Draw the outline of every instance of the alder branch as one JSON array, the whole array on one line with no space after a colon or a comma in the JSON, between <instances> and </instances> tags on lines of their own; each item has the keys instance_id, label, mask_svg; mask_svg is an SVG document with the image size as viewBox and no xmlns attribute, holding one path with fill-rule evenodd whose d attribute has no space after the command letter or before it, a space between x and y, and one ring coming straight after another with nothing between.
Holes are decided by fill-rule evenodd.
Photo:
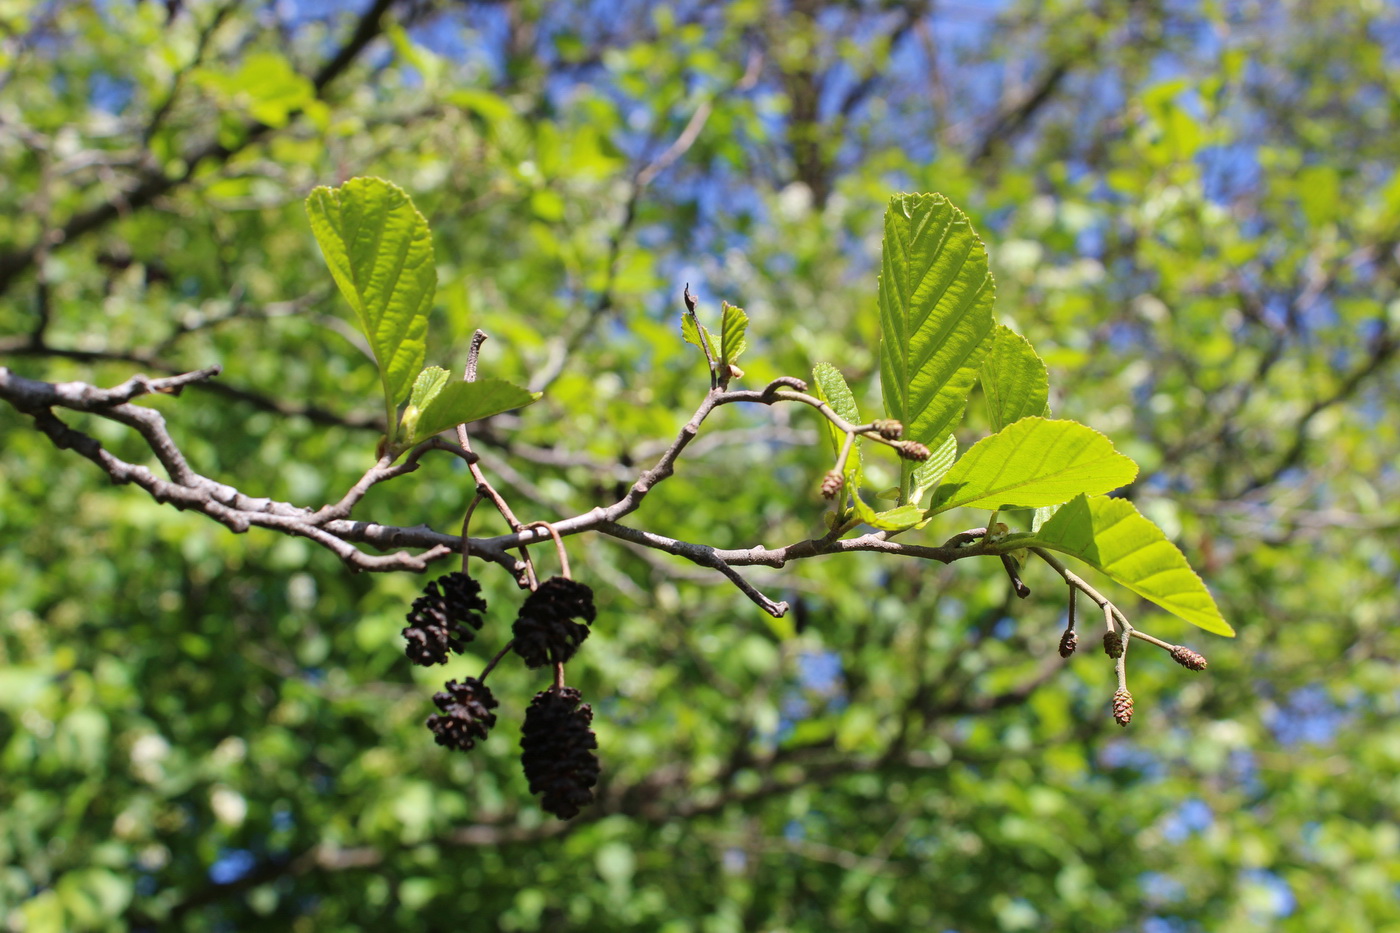
<instances>
[{"instance_id":1,"label":"alder branch","mask_svg":"<svg viewBox=\"0 0 1400 933\"><path fill-rule=\"evenodd\" d=\"M116 484L137 484L157 501L204 514L240 534L257 527L307 538L331 551L355 571L422 571L435 561L463 553L497 563L528 584L531 570L525 548L544 539L549 532L522 522L486 476L463 427L456 445L440 437L419 444L399 462L383 456L336 501L316 509L248 494L200 474L191 467L170 434L164 417L155 409L131 404L134 399L154 393L176 394L188 385L207 384L221 371L216 367L160 378L139 375L107 390L81 382L51 383L24 378L0 366L0 398L34 419L36 427L61 449L73 449L103 470ZM962 533L940 547L898 543L883 531L840 540L835 533L774 548L720 549L622 525L619 521L639 507L652 488L673 474L676 462L699 433L708 416L720 406L741 403L799 403L814 408L849 436L858 433L873 441L888 443L866 427L849 424L818 398L806 394L801 380L783 377L760 391L711 389L671 443L615 503L552 522L561 537L591 531L685 558L725 577L765 612L781 617L790 607L763 594L735 569L747 566L783 567L790 561L857 551L871 551L944 562L1001 552L1002 545L980 538L983 529ZM439 532L426 525L404 527L352 519L352 512L373 486L414 472L429 451L445 451L466 461L481 495L491 500L513 529L508 534L475 539ZM53 410L66 409L109 419L137 431L168 476L115 456L96 439L61 420ZM356 545L367 545L389 553L373 556Z\"/></svg>"}]
</instances>

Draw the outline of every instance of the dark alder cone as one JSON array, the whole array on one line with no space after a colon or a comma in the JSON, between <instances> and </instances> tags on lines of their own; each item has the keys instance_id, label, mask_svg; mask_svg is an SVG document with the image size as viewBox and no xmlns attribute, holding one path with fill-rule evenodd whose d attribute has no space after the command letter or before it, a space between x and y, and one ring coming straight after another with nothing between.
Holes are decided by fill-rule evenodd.
<instances>
[{"instance_id":1,"label":"dark alder cone","mask_svg":"<svg viewBox=\"0 0 1400 933\"><path fill-rule=\"evenodd\" d=\"M839 472L834 470L828 472L823 479L820 488L822 496L827 499L833 499L844 485L844 476Z\"/></svg>"},{"instance_id":2,"label":"dark alder cone","mask_svg":"<svg viewBox=\"0 0 1400 933\"><path fill-rule=\"evenodd\" d=\"M1116 721L1122 726L1126 727L1131 721L1133 714L1133 699L1131 693L1126 690L1119 690L1115 693L1113 705L1113 714Z\"/></svg>"},{"instance_id":3,"label":"dark alder cone","mask_svg":"<svg viewBox=\"0 0 1400 933\"><path fill-rule=\"evenodd\" d=\"M436 693L432 700L442 712L429 717L426 724L434 732L437 744L466 751L472 749L476 742L486 738L490 729L495 725L497 717L490 711L499 705L488 687L475 678L467 678L463 683L450 679L445 686L445 691Z\"/></svg>"},{"instance_id":4,"label":"dark alder cone","mask_svg":"<svg viewBox=\"0 0 1400 933\"><path fill-rule=\"evenodd\" d=\"M525 599L513 627L514 649L530 668L567 662L590 632L588 625L575 620L591 623L596 617L591 589L587 585L561 577L554 577L546 580Z\"/></svg>"},{"instance_id":5,"label":"dark alder cone","mask_svg":"<svg viewBox=\"0 0 1400 933\"><path fill-rule=\"evenodd\" d=\"M1075 630L1069 629L1064 632L1060 641L1059 648L1059 653L1062 658L1068 658L1073 654L1077 647L1078 638Z\"/></svg>"},{"instance_id":6,"label":"dark alder cone","mask_svg":"<svg viewBox=\"0 0 1400 933\"><path fill-rule=\"evenodd\" d=\"M921 462L929 459L931 455L929 448L923 444L913 441L905 440L896 445L896 449L901 457L908 460Z\"/></svg>"},{"instance_id":7,"label":"dark alder cone","mask_svg":"<svg viewBox=\"0 0 1400 933\"><path fill-rule=\"evenodd\" d=\"M1105 653L1111 658L1116 659L1122 656L1124 649L1123 640L1121 634L1115 631L1109 631L1104 634L1103 643Z\"/></svg>"},{"instance_id":8,"label":"dark alder cone","mask_svg":"<svg viewBox=\"0 0 1400 933\"><path fill-rule=\"evenodd\" d=\"M900 421L893 419L878 419L871 423L873 427L880 436L888 440L897 440L902 436L903 426Z\"/></svg>"},{"instance_id":9,"label":"dark alder cone","mask_svg":"<svg viewBox=\"0 0 1400 933\"><path fill-rule=\"evenodd\" d=\"M591 729L592 711L588 704L582 704L580 692L573 688L553 687L536 695L526 713L521 740L523 770L532 793L540 795L542 808L561 819L570 819L594 799L593 788L598 780L600 769L594 750L597 746L596 736Z\"/></svg>"},{"instance_id":10,"label":"dark alder cone","mask_svg":"<svg viewBox=\"0 0 1400 933\"><path fill-rule=\"evenodd\" d=\"M446 663L449 650L460 653L474 637L474 631L482 627L481 613L488 607L480 595L480 587L477 581L455 571L429 583L419 597L415 599L407 618L408 626L401 631L406 641L405 653L412 662L424 666Z\"/></svg>"},{"instance_id":11,"label":"dark alder cone","mask_svg":"<svg viewBox=\"0 0 1400 933\"><path fill-rule=\"evenodd\" d=\"M1184 646L1173 646L1170 653L1172 658L1180 665L1194 671L1203 671L1207 666L1207 662L1203 655Z\"/></svg>"}]
</instances>

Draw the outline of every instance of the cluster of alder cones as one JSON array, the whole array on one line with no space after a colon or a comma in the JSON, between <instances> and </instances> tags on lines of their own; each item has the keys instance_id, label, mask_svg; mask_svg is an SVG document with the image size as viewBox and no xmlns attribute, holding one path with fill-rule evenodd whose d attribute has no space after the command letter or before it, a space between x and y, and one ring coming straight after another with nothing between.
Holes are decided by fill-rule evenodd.
<instances>
[{"instance_id":1,"label":"cluster of alder cones","mask_svg":"<svg viewBox=\"0 0 1400 933\"><path fill-rule=\"evenodd\" d=\"M563 820L571 818L592 801L599 774L596 737L591 728L592 711L576 689L562 685L562 665L573 657L596 617L591 588L564 576L544 580L524 601L513 624L512 650L532 669L555 667L555 685L536 694L527 710L521 733L522 765L532 793L540 795L542 808ZM462 653L481 628L487 606L476 581L462 573L450 573L429 583L413 603L403 632L408 659L424 667L448 662L450 652ZM497 701L484 682L491 666L480 677L449 681L432 699L440 711L426 720L439 745L467 751L486 738L497 721Z\"/></svg>"},{"instance_id":2,"label":"cluster of alder cones","mask_svg":"<svg viewBox=\"0 0 1400 933\"><path fill-rule=\"evenodd\" d=\"M1115 693L1113 699L1113 717L1118 724L1125 727L1131 722L1134 711L1134 700L1124 681ZM1206 669L1207 661L1203 655L1185 646L1166 646L1172 659L1185 668L1198 672ZM1126 642L1120 632L1110 631L1103 635L1104 652L1116 661L1124 655ZM1067 658L1077 650L1078 638L1075 628L1069 627L1063 632L1059 646L1060 657ZM1073 616L1071 612L1071 626L1073 622Z\"/></svg>"}]
</instances>

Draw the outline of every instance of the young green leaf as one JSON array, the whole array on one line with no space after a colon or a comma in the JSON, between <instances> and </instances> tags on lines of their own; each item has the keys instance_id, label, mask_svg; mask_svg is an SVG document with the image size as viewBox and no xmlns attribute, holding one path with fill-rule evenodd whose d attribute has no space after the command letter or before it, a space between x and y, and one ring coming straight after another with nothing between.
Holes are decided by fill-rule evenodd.
<instances>
[{"instance_id":1,"label":"young green leaf","mask_svg":"<svg viewBox=\"0 0 1400 933\"><path fill-rule=\"evenodd\" d=\"M1026 544L1060 551L1085 561L1134 592L1206 631L1226 636L1235 635L1199 576L1192 570L1182 552L1166 538L1165 534L1126 500L1080 495L1063 505Z\"/></svg>"},{"instance_id":2,"label":"young green leaf","mask_svg":"<svg viewBox=\"0 0 1400 933\"><path fill-rule=\"evenodd\" d=\"M950 434L939 448L933 451L929 459L917 465L912 474L912 489L910 495L910 503L916 505L923 500L928 491L938 485L957 459L957 438Z\"/></svg>"},{"instance_id":3,"label":"young green leaf","mask_svg":"<svg viewBox=\"0 0 1400 933\"><path fill-rule=\"evenodd\" d=\"M925 519L921 509L912 504L906 504L892 509L876 513L873 521L866 522L881 530L903 530L914 527Z\"/></svg>"},{"instance_id":4,"label":"young green leaf","mask_svg":"<svg viewBox=\"0 0 1400 933\"><path fill-rule=\"evenodd\" d=\"M958 424L990 341L994 287L984 248L964 214L939 194L895 196L886 211L882 266L878 291L882 336L880 359L882 391L888 416L904 423L904 437L937 449ZM905 463L901 487L908 489L913 466Z\"/></svg>"},{"instance_id":5,"label":"young green leaf","mask_svg":"<svg viewBox=\"0 0 1400 933\"><path fill-rule=\"evenodd\" d=\"M1056 514L1061 505L1054 505L1036 508L1033 513L1031 528L1032 532L1038 532L1041 527L1051 518Z\"/></svg>"},{"instance_id":6,"label":"young green leaf","mask_svg":"<svg viewBox=\"0 0 1400 933\"><path fill-rule=\"evenodd\" d=\"M813 366L814 385L817 397L826 402L837 415L853 425L861 424L857 405L853 395L841 372L829 363L819 362ZM824 417L823 422L831 439L834 453L838 455L844 444L846 434ZM860 448L857 441L856 452Z\"/></svg>"},{"instance_id":7,"label":"young green leaf","mask_svg":"<svg viewBox=\"0 0 1400 933\"><path fill-rule=\"evenodd\" d=\"M418 443L462 423L467 423L530 404L542 395L537 392L532 392L500 379L482 379L474 382L456 381L443 386L427 403L422 410L409 440L409 445Z\"/></svg>"},{"instance_id":8,"label":"young green leaf","mask_svg":"<svg viewBox=\"0 0 1400 933\"><path fill-rule=\"evenodd\" d=\"M409 402L405 407L400 420L400 429L397 436L401 438L416 438L417 426L423 410L448 382L451 377L449 371L437 366L424 367L415 381L410 396Z\"/></svg>"},{"instance_id":9,"label":"young green leaf","mask_svg":"<svg viewBox=\"0 0 1400 933\"><path fill-rule=\"evenodd\" d=\"M1036 508L1065 502L1081 493L1097 496L1130 482L1137 474L1137 466L1131 459L1117 452L1107 437L1077 422L1030 417L1021 419L973 445L950 470L936 493L930 515L963 505L990 509L1013 508Z\"/></svg>"},{"instance_id":10,"label":"young green leaf","mask_svg":"<svg viewBox=\"0 0 1400 933\"><path fill-rule=\"evenodd\" d=\"M997 325L989 352L981 364L980 378L987 404L992 430L996 432L1023 417L1047 415L1048 379L1046 367L1026 339L1003 325Z\"/></svg>"},{"instance_id":11,"label":"young green leaf","mask_svg":"<svg viewBox=\"0 0 1400 933\"><path fill-rule=\"evenodd\" d=\"M847 486L854 511L858 519L863 523L880 530L904 530L915 526L924 521L924 515L918 508L909 504L901 505L885 511L877 512L863 500L860 491L863 484L863 467L858 458L853 454L847 466L848 481Z\"/></svg>"},{"instance_id":12,"label":"young green leaf","mask_svg":"<svg viewBox=\"0 0 1400 933\"><path fill-rule=\"evenodd\" d=\"M423 369L415 381L410 396L409 405L421 411L451 379L451 375L448 370L438 366L428 366Z\"/></svg>"},{"instance_id":13,"label":"young green leaf","mask_svg":"<svg viewBox=\"0 0 1400 933\"><path fill-rule=\"evenodd\" d=\"M704 326L699 324L696 315L690 312L682 312L682 333L685 341L704 350L706 345L712 348L716 345L713 335ZM702 344L701 332L703 332L705 342Z\"/></svg>"},{"instance_id":14,"label":"young green leaf","mask_svg":"<svg viewBox=\"0 0 1400 933\"><path fill-rule=\"evenodd\" d=\"M722 349L721 354L722 367L726 368L737 362L747 345L745 333L748 327L748 318L744 310L724 302L723 306L721 334Z\"/></svg>"},{"instance_id":15,"label":"young green leaf","mask_svg":"<svg viewBox=\"0 0 1400 933\"><path fill-rule=\"evenodd\" d=\"M436 279L432 241L426 220L400 188L379 178L354 178L336 189L317 187L305 201L312 228L335 281L351 306L379 366L389 424L395 424L395 407L408 395L410 387L424 360L428 312L434 298Z\"/></svg>"}]
</instances>

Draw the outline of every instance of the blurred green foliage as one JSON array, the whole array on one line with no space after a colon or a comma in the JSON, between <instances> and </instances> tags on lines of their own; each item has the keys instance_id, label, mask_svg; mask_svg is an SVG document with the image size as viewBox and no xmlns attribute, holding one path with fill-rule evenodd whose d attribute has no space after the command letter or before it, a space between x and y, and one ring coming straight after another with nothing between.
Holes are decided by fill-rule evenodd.
<instances>
[{"instance_id":1,"label":"blurred green foliage","mask_svg":"<svg viewBox=\"0 0 1400 933\"><path fill-rule=\"evenodd\" d=\"M256 530L245 536L117 487L6 406L0 417L0 909L12 930L440 929L753 930L1400 930L1400 679L1395 666L1400 183L1395 150L1400 26L1393 6L1374 2L878 3L637 3L623 17L591 3L11 2L0 13L0 364L32 378L117 383L131 374L224 365L218 385L154 399L195 468L247 491L316 506L337 497L374 459L379 378L345 326L301 205L310 189L368 173L396 180L430 219L439 267L428 358L460 367L472 327L488 330L488 371L546 395L478 433L484 464L527 519L569 516L610 500L688 419L708 380L679 333L679 287L688 280L715 322L721 297L748 310L746 386L833 361L876 411L876 273L882 208L892 190L940 191L966 210L988 247L1001 316L1046 358L1055 414L1098 427L1144 468L1128 494L1200 568L1240 637L1216 641L1106 585L1136 621L1211 658L1206 673L1186 673L1160 652L1134 651L1135 722L1121 731L1108 716L1112 667L1096 650L1058 661L1064 591L1039 570L1022 604L992 561L941 567L855 554L751 574L798 609L772 621L712 572L598 537L570 540L575 574L596 586L601 618L569 673L594 706L604 775L598 806L566 825L540 813L527 794L511 729L540 683L515 664L492 675L503 725L471 755L447 754L422 726L440 677L475 675L485 656L422 672L403 658L398 630L420 578L352 575L312 544ZM726 409L631 523L716 547L787 544L820 531L827 446L809 413ZM356 515L453 530L473 492L465 471L431 457L417 474L375 489ZM521 596L503 573L481 570L498 638ZM115 424L74 417L122 456L141 447ZM985 405L974 396L968 429L986 433Z\"/></svg>"}]
</instances>

